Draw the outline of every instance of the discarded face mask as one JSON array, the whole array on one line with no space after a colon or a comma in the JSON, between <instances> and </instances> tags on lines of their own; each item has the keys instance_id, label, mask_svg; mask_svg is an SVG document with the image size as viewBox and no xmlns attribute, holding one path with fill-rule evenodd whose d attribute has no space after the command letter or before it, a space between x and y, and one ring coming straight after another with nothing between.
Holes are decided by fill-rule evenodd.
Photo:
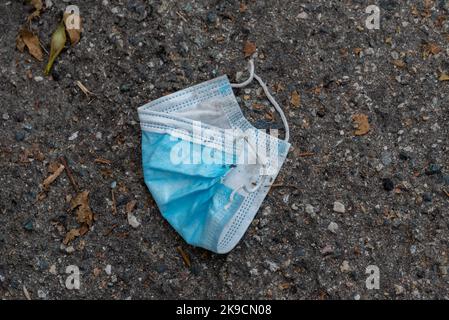
<instances>
[{"instance_id":1,"label":"discarded face mask","mask_svg":"<svg viewBox=\"0 0 449 320\"><path fill-rule=\"evenodd\" d=\"M282 165L290 148L288 123L282 110L271 95L263 81L254 72L254 62L249 60L250 76L245 82L238 84L231 84L225 75L163 97L142 106L138 110L142 133L142 159L145 182L164 217L189 244L207 249L217 253L226 253L233 249L242 237L259 209ZM285 127L285 140L281 140L274 136L252 126L245 118L231 89L246 87L254 79L258 80L267 97L280 115Z\"/></svg>"}]
</instances>

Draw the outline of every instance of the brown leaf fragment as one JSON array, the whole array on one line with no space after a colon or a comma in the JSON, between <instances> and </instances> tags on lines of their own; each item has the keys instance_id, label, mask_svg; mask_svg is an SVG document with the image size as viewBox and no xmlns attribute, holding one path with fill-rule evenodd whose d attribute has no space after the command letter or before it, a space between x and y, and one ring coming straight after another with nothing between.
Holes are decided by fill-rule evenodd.
<instances>
[{"instance_id":1,"label":"brown leaf fragment","mask_svg":"<svg viewBox=\"0 0 449 320\"><path fill-rule=\"evenodd\" d=\"M34 19L35 18L39 17L41 12L43 8L43 5L42 0L32 0L30 1L33 6L35 10L30 16L27 17L28 21L30 21Z\"/></svg>"},{"instance_id":2,"label":"brown leaf fragment","mask_svg":"<svg viewBox=\"0 0 449 320\"><path fill-rule=\"evenodd\" d=\"M26 47L31 55L39 61L43 61L43 53L40 44L38 36L34 34L30 31L26 29L21 29L16 39L16 45L17 49L21 52L23 52L25 47Z\"/></svg>"},{"instance_id":3,"label":"brown leaf fragment","mask_svg":"<svg viewBox=\"0 0 449 320\"><path fill-rule=\"evenodd\" d=\"M247 41L244 46L243 53L244 51L245 58L252 56L256 51L256 47L255 43L253 43L249 41Z\"/></svg>"},{"instance_id":4,"label":"brown leaf fragment","mask_svg":"<svg viewBox=\"0 0 449 320\"><path fill-rule=\"evenodd\" d=\"M88 202L89 193L88 191L84 191L80 193L71 201L71 206L70 210L72 211L77 208L76 215L76 221L82 225L88 225L86 226L91 227L93 223L93 213L90 208Z\"/></svg>"},{"instance_id":5,"label":"brown leaf fragment","mask_svg":"<svg viewBox=\"0 0 449 320\"><path fill-rule=\"evenodd\" d=\"M99 157L100 158L97 158L93 161L96 163L108 165L112 164L111 163L111 161L107 159Z\"/></svg>"},{"instance_id":6,"label":"brown leaf fragment","mask_svg":"<svg viewBox=\"0 0 449 320\"><path fill-rule=\"evenodd\" d=\"M189 255L183 250L181 246L179 246L178 245L177 250L180 254L181 255L184 262L186 266L190 268L191 267L191 263Z\"/></svg>"},{"instance_id":7,"label":"brown leaf fragment","mask_svg":"<svg viewBox=\"0 0 449 320\"><path fill-rule=\"evenodd\" d=\"M433 43L426 43L422 45L422 49L423 53L422 54L424 59L426 59L431 55L436 55L442 51L442 50L437 44Z\"/></svg>"},{"instance_id":8,"label":"brown leaf fragment","mask_svg":"<svg viewBox=\"0 0 449 320\"><path fill-rule=\"evenodd\" d=\"M398 68L404 68L405 66L405 62L403 60L399 59L398 60L394 60L392 61L393 65L394 65Z\"/></svg>"},{"instance_id":9,"label":"brown leaf fragment","mask_svg":"<svg viewBox=\"0 0 449 320\"><path fill-rule=\"evenodd\" d=\"M64 165L60 164L58 168L49 176L43 181L43 188L44 190L48 190L50 184L54 182L64 170L65 169Z\"/></svg>"},{"instance_id":10,"label":"brown leaf fragment","mask_svg":"<svg viewBox=\"0 0 449 320\"><path fill-rule=\"evenodd\" d=\"M133 200L129 202L126 205L126 211L127 213L131 213L134 209L137 203L137 201Z\"/></svg>"},{"instance_id":11,"label":"brown leaf fragment","mask_svg":"<svg viewBox=\"0 0 449 320\"><path fill-rule=\"evenodd\" d=\"M87 224L83 224L79 229L80 236L82 236L86 234L89 230L89 226Z\"/></svg>"},{"instance_id":12,"label":"brown leaf fragment","mask_svg":"<svg viewBox=\"0 0 449 320\"><path fill-rule=\"evenodd\" d=\"M297 91L293 91L291 94L291 95L290 103L295 107L299 107L301 103L301 98L298 92Z\"/></svg>"},{"instance_id":13,"label":"brown leaf fragment","mask_svg":"<svg viewBox=\"0 0 449 320\"><path fill-rule=\"evenodd\" d=\"M363 50L362 48L354 48L353 51L355 55L360 56L360 55Z\"/></svg>"},{"instance_id":14,"label":"brown leaf fragment","mask_svg":"<svg viewBox=\"0 0 449 320\"><path fill-rule=\"evenodd\" d=\"M72 46L76 45L79 41L80 40L81 28L81 18L79 14L75 12L65 12L63 16L63 18L66 30L69 36L71 43Z\"/></svg>"},{"instance_id":15,"label":"brown leaf fragment","mask_svg":"<svg viewBox=\"0 0 449 320\"><path fill-rule=\"evenodd\" d=\"M368 133L370 129L370 125L369 123L368 116L364 114L358 113L360 114L355 114L353 117L353 119L356 129L354 133L356 136L360 136L364 135Z\"/></svg>"},{"instance_id":16,"label":"brown leaf fragment","mask_svg":"<svg viewBox=\"0 0 449 320\"><path fill-rule=\"evenodd\" d=\"M68 244L75 239L80 236L80 232L79 229L72 229L68 231L63 241L64 246L65 245L69 245Z\"/></svg>"}]
</instances>

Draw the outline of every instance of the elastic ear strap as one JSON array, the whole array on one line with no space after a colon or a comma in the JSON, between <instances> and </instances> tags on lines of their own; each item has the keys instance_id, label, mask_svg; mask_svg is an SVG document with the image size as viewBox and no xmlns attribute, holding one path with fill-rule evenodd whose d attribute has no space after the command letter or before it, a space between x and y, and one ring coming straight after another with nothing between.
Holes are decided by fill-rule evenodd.
<instances>
[{"instance_id":1,"label":"elastic ear strap","mask_svg":"<svg viewBox=\"0 0 449 320\"><path fill-rule=\"evenodd\" d=\"M249 67L250 77L245 81L241 83L237 84L231 84L231 87L236 88L242 88L246 86L252 82L254 78L256 79L262 88L266 96L270 102L274 107L279 114L285 128L285 138L284 140L288 142L290 137L288 121L282 109L270 93L268 88L261 78L255 74L255 70L254 63L253 59L249 59Z\"/></svg>"}]
</instances>

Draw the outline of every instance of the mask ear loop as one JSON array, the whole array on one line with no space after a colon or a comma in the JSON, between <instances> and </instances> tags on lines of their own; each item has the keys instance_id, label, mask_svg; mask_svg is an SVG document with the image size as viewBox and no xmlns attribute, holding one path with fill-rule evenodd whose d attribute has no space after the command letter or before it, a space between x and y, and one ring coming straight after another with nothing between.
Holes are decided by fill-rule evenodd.
<instances>
[{"instance_id":1,"label":"mask ear loop","mask_svg":"<svg viewBox=\"0 0 449 320\"><path fill-rule=\"evenodd\" d=\"M252 57L249 61L249 71L250 75L248 79L241 83L237 83L231 84L231 88L241 88L245 87L253 81L253 79L256 79L263 90L266 96L270 102L274 107L279 114L283 123L285 130L285 136L284 140L288 143L290 135L289 132L289 127L287 119L282 109L277 102L273 97L270 92L268 88L261 78L255 73L254 60ZM261 186L264 179L260 179L260 174L259 177L259 181L253 188L249 188L244 184L233 190L231 194L228 202L223 209L228 210L234 200L235 194L239 191L244 188L248 193L252 193L257 191ZM257 149L251 143L246 135L241 136L237 136L234 140L242 138L248 143L256 154L257 160L262 157L257 153ZM263 159L262 163L262 167L266 167L266 159Z\"/></svg>"},{"instance_id":2,"label":"mask ear loop","mask_svg":"<svg viewBox=\"0 0 449 320\"><path fill-rule=\"evenodd\" d=\"M282 109L273 97L270 92L268 88L261 78L255 73L254 61L253 58L249 60L249 70L250 74L249 78L245 81L241 83L235 84L237 83L231 84L231 88L242 88L246 86L251 83L255 78L263 90L266 96L270 102L274 107L280 116L284 126L285 130L285 136L284 141L288 142L290 137L288 121Z\"/></svg>"}]
</instances>

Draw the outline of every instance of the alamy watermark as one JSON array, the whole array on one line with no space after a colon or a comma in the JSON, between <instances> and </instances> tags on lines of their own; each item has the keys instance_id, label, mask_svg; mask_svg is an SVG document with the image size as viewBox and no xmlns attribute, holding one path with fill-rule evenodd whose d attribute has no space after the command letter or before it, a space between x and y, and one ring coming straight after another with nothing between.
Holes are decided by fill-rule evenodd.
<instances>
[{"instance_id":1,"label":"alamy watermark","mask_svg":"<svg viewBox=\"0 0 449 320\"><path fill-rule=\"evenodd\" d=\"M178 129L169 131L170 141L175 143L171 146L170 155L170 160L173 165L186 165L193 164L216 165L257 165L261 166L260 175L270 175L275 173L278 165L279 151L279 147L278 140L272 138L278 136L278 130L274 129L267 134L262 130L251 128L244 131L241 129L228 129L218 130L205 127L198 121L193 121L191 129L187 130Z\"/></svg>"}]
</instances>

